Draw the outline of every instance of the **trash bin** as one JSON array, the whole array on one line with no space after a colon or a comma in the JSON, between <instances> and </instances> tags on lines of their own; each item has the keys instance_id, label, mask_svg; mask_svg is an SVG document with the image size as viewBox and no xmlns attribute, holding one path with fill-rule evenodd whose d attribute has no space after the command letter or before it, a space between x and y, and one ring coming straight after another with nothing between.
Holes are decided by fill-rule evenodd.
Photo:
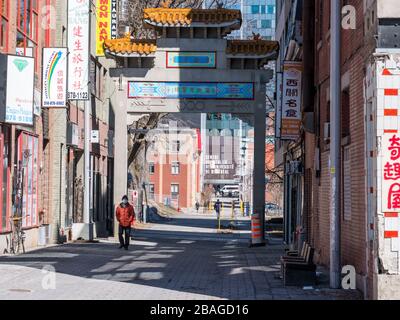
<instances>
[{"instance_id":1,"label":"trash bin","mask_svg":"<svg viewBox=\"0 0 400 320\"><path fill-rule=\"evenodd\" d=\"M39 227L38 242L38 246L45 246L46 244L46 230L45 225L44 227L43 225Z\"/></svg>"},{"instance_id":2,"label":"trash bin","mask_svg":"<svg viewBox=\"0 0 400 320\"><path fill-rule=\"evenodd\" d=\"M44 246L48 244L50 240L50 225L46 224L44 224L39 227L38 244L38 246Z\"/></svg>"}]
</instances>

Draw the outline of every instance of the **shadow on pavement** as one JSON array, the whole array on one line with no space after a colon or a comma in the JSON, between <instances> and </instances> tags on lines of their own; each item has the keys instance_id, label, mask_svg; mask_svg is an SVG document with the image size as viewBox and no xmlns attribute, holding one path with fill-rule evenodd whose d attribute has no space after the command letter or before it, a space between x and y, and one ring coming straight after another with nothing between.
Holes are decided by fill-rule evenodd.
<instances>
[{"instance_id":1,"label":"shadow on pavement","mask_svg":"<svg viewBox=\"0 0 400 320\"><path fill-rule=\"evenodd\" d=\"M276 258L281 251L277 250L275 255L267 254L263 248L249 250L245 244L217 242L163 239L159 241L149 238L140 237L144 242L133 244L128 252L119 250L116 244L105 243L91 244L70 244L43 249L20 256L14 256L0 257L0 264L9 264L41 269L45 266L51 265L55 268L55 272L86 278L126 282L223 298L232 299L253 299L260 298L274 286L278 287L282 284L274 279L274 274L280 269L276 265Z\"/></svg>"}]
</instances>

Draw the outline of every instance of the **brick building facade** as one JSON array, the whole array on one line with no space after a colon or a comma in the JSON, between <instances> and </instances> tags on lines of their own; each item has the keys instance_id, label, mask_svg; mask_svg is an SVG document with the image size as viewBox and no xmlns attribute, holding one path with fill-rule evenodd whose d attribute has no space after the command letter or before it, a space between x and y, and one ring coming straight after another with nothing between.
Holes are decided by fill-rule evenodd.
<instances>
[{"instance_id":1,"label":"brick building facade","mask_svg":"<svg viewBox=\"0 0 400 320\"><path fill-rule=\"evenodd\" d=\"M341 70L342 82L342 121L341 125L342 141L342 185L341 197L342 201L341 232L341 253L342 265L354 265L357 271L360 288L364 287L367 270L365 266L366 257L365 245L366 241L365 174L364 156L365 152L364 125L364 103L363 86L364 70L363 66L365 50L363 32L363 1L349 1L355 8L357 25L355 30L342 30ZM311 225L306 227L312 228L310 234L317 249L317 262L329 267L330 239L330 218L329 214L330 196L330 172L329 168L330 146L330 139L326 135L326 128L330 122L330 87L329 83L330 69L329 59L330 55L330 3L326 1L316 1L314 11L316 15L314 50L316 65L314 79L314 85L316 89L314 100L314 110L317 127L314 138L310 135L305 135L305 153L313 155L317 149L319 159L320 175L316 177L314 157L305 162L306 172L313 172L312 178L315 182L311 194L318 194L318 202L306 207L310 210L304 214L310 217ZM316 224L319 228L313 228L312 224Z\"/></svg>"},{"instance_id":2,"label":"brick building facade","mask_svg":"<svg viewBox=\"0 0 400 320\"><path fill-rule=\"evenodd\" d=\"M397 43L389 40L395 23L400 17L395 1L373 1L350 0L343 3L356 28L341 28L341 65L337 67L341 74L341 155L340 262L342 266L353 265L356 271L356 285L366 298L396 298L400 289L398 277L399 272L397 212L382 212L387 196L383 194L384 183L382 178L384 153L381 143L386 131L398 132L397 118L391 116L397 114L395 98L390 96L398 91L389 88L396 85L397 70L395 50ZM330 114L330 2L322 0L316 1L302 0L301 5L301 15L298 11L295 18L298 23L285 29L282 25L291 15L289 1L281 1L279 6L281 21L278 30L282 50L280 62L293 58L302 62L304 72L302 78L302 122L299 139L295 141L277 141L278 151L276 158L288 166L296 153L301 165L298 173L301 182L294 191L293 173L287 170L285 177L285 219L287 225L285 239L288 244L298 245L305 239L315 248L315 262L329 268L330 262L331 209L330 132L331 121ZM294 57L292 48L302 47L302 54ZM298 190L298 186L302 189L295 199L291 195ZM392 80L381 79L386 76ZM301 30L310 31L305 34Z\"/></svg>"},{"instance_id":3,"label":"brick building facade","mask_svg":"<svg viewBox=\"0 0 400 320\"><path fill-rule=\"evenodd\" d=\"M159 203L169 205L177 209L191 209L195 207L196 201L201 201L200 192L200 157L201 151L200 130L189 128L179 128L179 133L159 128L152 130L151 134L155 139L149 147L147 160L149 164L148 169L148 178L149 184L148 189L149 199Z\"/></svg>"},{"instance_id":4,"label":"brick building facade","mask_svg":"<svg viewBox=\"0 0 400 320\"><path fill-rule=\"evenodd\" d=\"M83 176L84 102L68 101L67 108L45 108L41 106L42 49L46 47L65 47L67 43L67 0L10 1L2 0L0 4L0 53L27 56L32 56L35 61L35 79L34 122L32 126L1 123L0 147L3 153L0 157L1 187L0 252L7 251L8 244L7 240L10 236L10 219L15 211L15 183L17 176L18 162L28 148L32 153L32 166L27 167L23 185L25 197L23 201L26 207L23 212L23 227L26 234L25 248L29 248L38 246L44 228L48 244L71 239L75 236L71 233L73 224L81 222L83 207ZM113 60L108 60L103 57L96 57L95 50L91 51L90 73L92 98L91 129L99 131L99 143L92 144L91 153L91 216L95 226L95 235L107 235L112 229L113 213L114 209L112 192L114 111L110 99L112 93L108 71L114 64ZM92 3L92 32L95 33L95 7ZM95 48L95 37L92 35L92 48Z\"/></svg>"}]
</instances>

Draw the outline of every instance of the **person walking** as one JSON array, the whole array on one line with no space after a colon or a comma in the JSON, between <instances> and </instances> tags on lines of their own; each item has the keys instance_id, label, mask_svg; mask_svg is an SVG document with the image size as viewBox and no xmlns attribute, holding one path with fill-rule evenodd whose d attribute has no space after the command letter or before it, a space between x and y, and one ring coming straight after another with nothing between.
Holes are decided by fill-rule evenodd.
<instances>
[{"instance_id":1,"label":"person walking","mask_svg":"<svg viewBox=\"0 0 400 320\"><path fill-rule=\"evenodd\" d=\"M195 204L196 212L198 213L200 206L199 202L197 200Z\"/></svg>"},{"instance_id":2,"label":"person walking","mask_svg":"<svg viewBox=\"0 0 400 320\"><path fill-rule=\"evenodd\" d=\"M130 239L130 235L131 227L135 219L135 215L133 206L129 203L128 198L125 194L122 198L122 202L119 205L116 210L116 217L119 224L119 240L120 244L119 248L125 248L125 250L128 250Z\"/></svg>"},{"instance_id":3,"label":"person walking","mask_svg":"<svg viewBox=\"0 0 400 320\"><path fill-rule=\"evenodd\" d=\"M214 209L217 215L218 229L220 229L220 216L222 204L218 198L217 201L214 205Z\"/></svg>"}]
</instances>

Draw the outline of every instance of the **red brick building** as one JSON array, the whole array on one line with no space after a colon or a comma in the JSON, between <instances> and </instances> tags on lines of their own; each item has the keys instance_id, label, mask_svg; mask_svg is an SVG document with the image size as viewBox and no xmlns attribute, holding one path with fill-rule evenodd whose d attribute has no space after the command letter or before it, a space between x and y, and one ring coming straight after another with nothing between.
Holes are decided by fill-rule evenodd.
<instances>
[{"instance_id":1,"label":"red brick building","mask_svg":"<svg viewBox=\"0 0 400 320\"><path fill-rule=\"evenodd\" d=\"M200 201L200 151L201 147L200 134L199 129L179 128L178 133L173 133L159 129L153 130L155 139L149 148L147 160L149 164L148 170L149 184L148 192L150 200L172 206L177 209L183 209L194 208L196 201Z\"/></svg>"},{"instance_id":2,"label":"red brick building","mask_svg":"<svg viewBox=\"0 0 400 320\"><path fill-rule=\"evenodd\" d=\"M364 59L365 52L363 32L364 30L363 1L349 1L355 8L357 25L355 30L342 30L341 70L342 82L342 119L341 123L342 145L342 173L341 198L342 202L341 231L341 253L342 265L351 264L357 269L359 288L364 288L367 274L365 245L366 241L366 209L365 205L366 197L364 152L365 148L364 125L364 105L363 87L364 83ZM329 214L330 196L330 172L329 168L330 146L330 140L327 129L330 123L330 86L329 82L330 72L330 1L315 1L315 36L314 43L315 65L314 84L315 90L313 110L316 122L315 135L305 134L305 173L306 185L313 186L308 192L314 196L314 200L307 199L306 214L308 221L307 229L309 238L316 248L318 262L329 267L330 242L330 218ZM320 159L316 170L316 159Z\"/></svg>"},{"instance_id":3,"label":"red brick building","mask_svg":"<svg viewBox=\"0 0 400 320\"><path fill-rule=\"evenodd\" d=\"M398 79L399 71L397 41L389 39L400 18L400 11L394 1L372 1L351 0L342 2L356 26L341 29L341 65L336 67L341 73L341 157L340 260L341 266L353 265L356 272L356 287L368 298L397 298L400 292L399 275L399 235L398 212L382 212L388 199L384 192L383 171L384 152L381 145L387 131L391 134L398 132ZM281 0L278 12L280 19L277 28L282 50L280 61L300 61L303 67L302 82L302 122L299 139L290 141L277 141L278 150L276 159L285 165L285 241L291 245L298 245L305 239L315 248L315 262L330 269L331 203L330 139L331 125L330 109L330 2L323 0L314 1L304 0L290 13L290 1ZM289 20L293 14L295 22L294 31L285 39L284 21Z\"/></svg>"}]
</instances>

